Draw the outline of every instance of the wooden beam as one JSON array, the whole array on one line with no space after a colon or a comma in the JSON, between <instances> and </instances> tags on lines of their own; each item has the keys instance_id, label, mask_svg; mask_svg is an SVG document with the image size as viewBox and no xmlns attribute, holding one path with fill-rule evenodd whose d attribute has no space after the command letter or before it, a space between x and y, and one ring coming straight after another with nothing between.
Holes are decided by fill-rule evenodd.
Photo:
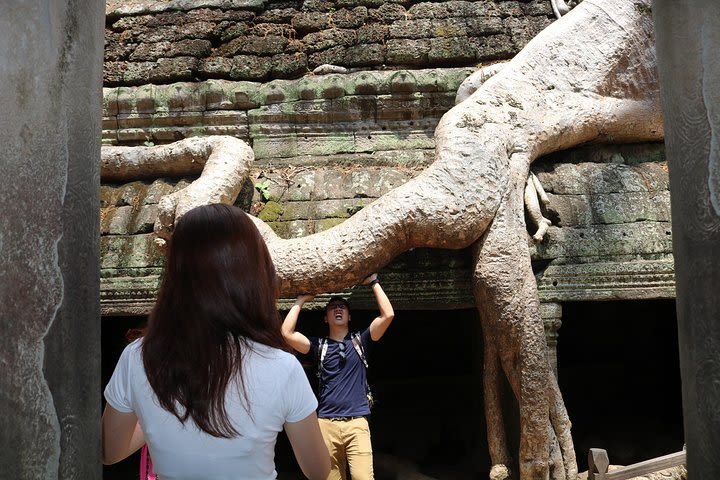
<instances>
[{"instance_id":1,"label":"wooden beam","mask_svg":"<svg viewBox=\"0 0 720 480\"><path fill-rule=\"evenodd\" d=\"M601 449L590 449L588 461L589 468L588 473L589 478L595 480L627 480L644 475L680 465L686 464L686 452L682 451L627 466L611 472L607 472L609 463L606 451Z\"/></svg>"}]
</instances>

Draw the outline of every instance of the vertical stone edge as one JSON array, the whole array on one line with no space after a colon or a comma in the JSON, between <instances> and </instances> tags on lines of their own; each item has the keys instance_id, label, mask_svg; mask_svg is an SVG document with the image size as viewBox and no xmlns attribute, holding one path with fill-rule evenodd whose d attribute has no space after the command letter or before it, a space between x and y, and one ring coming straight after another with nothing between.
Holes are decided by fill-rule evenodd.
<instances>
[{"instance_id":1,"label":"vertical stone edge","mask_svg":"<svg viewBox=\"0 0 720 480\"><path fill-rule=\"evenodd\" d=\"M720 36L711 33L720 31L720 5L711 0L661 0L652 3L657 42L658 65L665 126L665 140L670 176L671 205L677 300L678 331L682 384L683 416L687 453L688 477L693 478L720 478L720 384L720 296L717 291L720 280L720 217L711 204L711 193L718 190L717 178L713 179L711 138L717 136L720 129L716 112L719 107L717 78L708 78L705 73L718 70L720 60L716 53L720 45Z\"/></svg>"},{"instance_id":2,"label":"vertical stone edge","mask_svg":"<svg viewBox=\"0 0 720 480\"><path fill-rule=\"evenodd\" d=\"M58 75L62 92L62 112L67 163L67 172L61 216L62 235L58 245L58 262L63 278L63 300L45 340L45 361L43 369L52 396L60 430L60 452L57 478L70 480L102 477L99 422L101 402L100 393L101 351L99 287L99 165L101 137L102 81L105 11L105 3L101 0L67 0L65 10L61 15L60 35L62 42Z\"/></svg>"}]
</instances>

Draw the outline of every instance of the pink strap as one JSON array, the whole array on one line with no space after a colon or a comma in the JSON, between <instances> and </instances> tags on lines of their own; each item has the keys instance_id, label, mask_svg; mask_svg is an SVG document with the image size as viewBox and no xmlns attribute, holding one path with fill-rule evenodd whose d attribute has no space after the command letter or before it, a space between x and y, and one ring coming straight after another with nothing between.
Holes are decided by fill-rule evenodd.
<instances>
[{"instance_id":1,"label":"pink strap","mask_svg":"<svg viewBox=\"0 0 720 480\"><path fill-rule=\"evenodd\" d=\"M140 469L140 480L159 480L155 474L153 468L152 462L147 445L148 444L144 444L141 450Z\"/></svg>"}]
</instances>

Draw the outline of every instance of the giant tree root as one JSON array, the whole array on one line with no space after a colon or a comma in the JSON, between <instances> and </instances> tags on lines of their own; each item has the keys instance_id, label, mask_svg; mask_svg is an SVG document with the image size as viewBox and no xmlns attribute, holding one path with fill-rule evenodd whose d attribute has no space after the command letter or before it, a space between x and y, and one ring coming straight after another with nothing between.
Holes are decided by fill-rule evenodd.
<instances>
[{"instance_id":1,"label":"giant tree root","mask_svg":"<svg viewBox=\"0 0 720 480\"><path fill-rule=\"evenodd\" d=\"M160 246L170 237L175 220L179 220L185 213L194 207L211 203L233 203L240 192L243 180L248 174L254 155L251 148L244 142L236 138L228 136L213 136L209 137L193 137L167 145L148 147L128 147L108 146L102 148L101 159L101 177L109 181L184 175L200 173L200 177L184 189L161 198L159 205L158 217L153 228Z\"/></svg>"}]
</instances>

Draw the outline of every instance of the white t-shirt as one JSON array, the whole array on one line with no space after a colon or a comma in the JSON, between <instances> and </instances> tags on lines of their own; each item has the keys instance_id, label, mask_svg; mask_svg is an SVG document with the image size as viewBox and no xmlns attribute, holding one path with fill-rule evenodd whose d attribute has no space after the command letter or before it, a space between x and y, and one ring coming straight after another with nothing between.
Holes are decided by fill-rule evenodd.
<instances>
[{"instance_id":1,"label":"white t-shirt","mask_svg":"<svg viewBox=\"0 0 720 480\"><path fill-rule=\"evenodd\" d=\"M275 479L274 449L277 435L282 429L285 422L296 422L308 417L317 407L317 401L299 361L291 354L252 341L253 350L245 354L243 361L244 382L252 418L248 416L238 393L237 383L231 381L227 390L225 404L228 415L241 436L230 439L212 437L198 428L191 419L184 425L173 415L161 407L147 379L142 361L141 338L126 347L104 392L107 402L118 411L137 414L148 444L155 471L162 480L219 479L267 480Z\"/></svg>"}]
</instances>

